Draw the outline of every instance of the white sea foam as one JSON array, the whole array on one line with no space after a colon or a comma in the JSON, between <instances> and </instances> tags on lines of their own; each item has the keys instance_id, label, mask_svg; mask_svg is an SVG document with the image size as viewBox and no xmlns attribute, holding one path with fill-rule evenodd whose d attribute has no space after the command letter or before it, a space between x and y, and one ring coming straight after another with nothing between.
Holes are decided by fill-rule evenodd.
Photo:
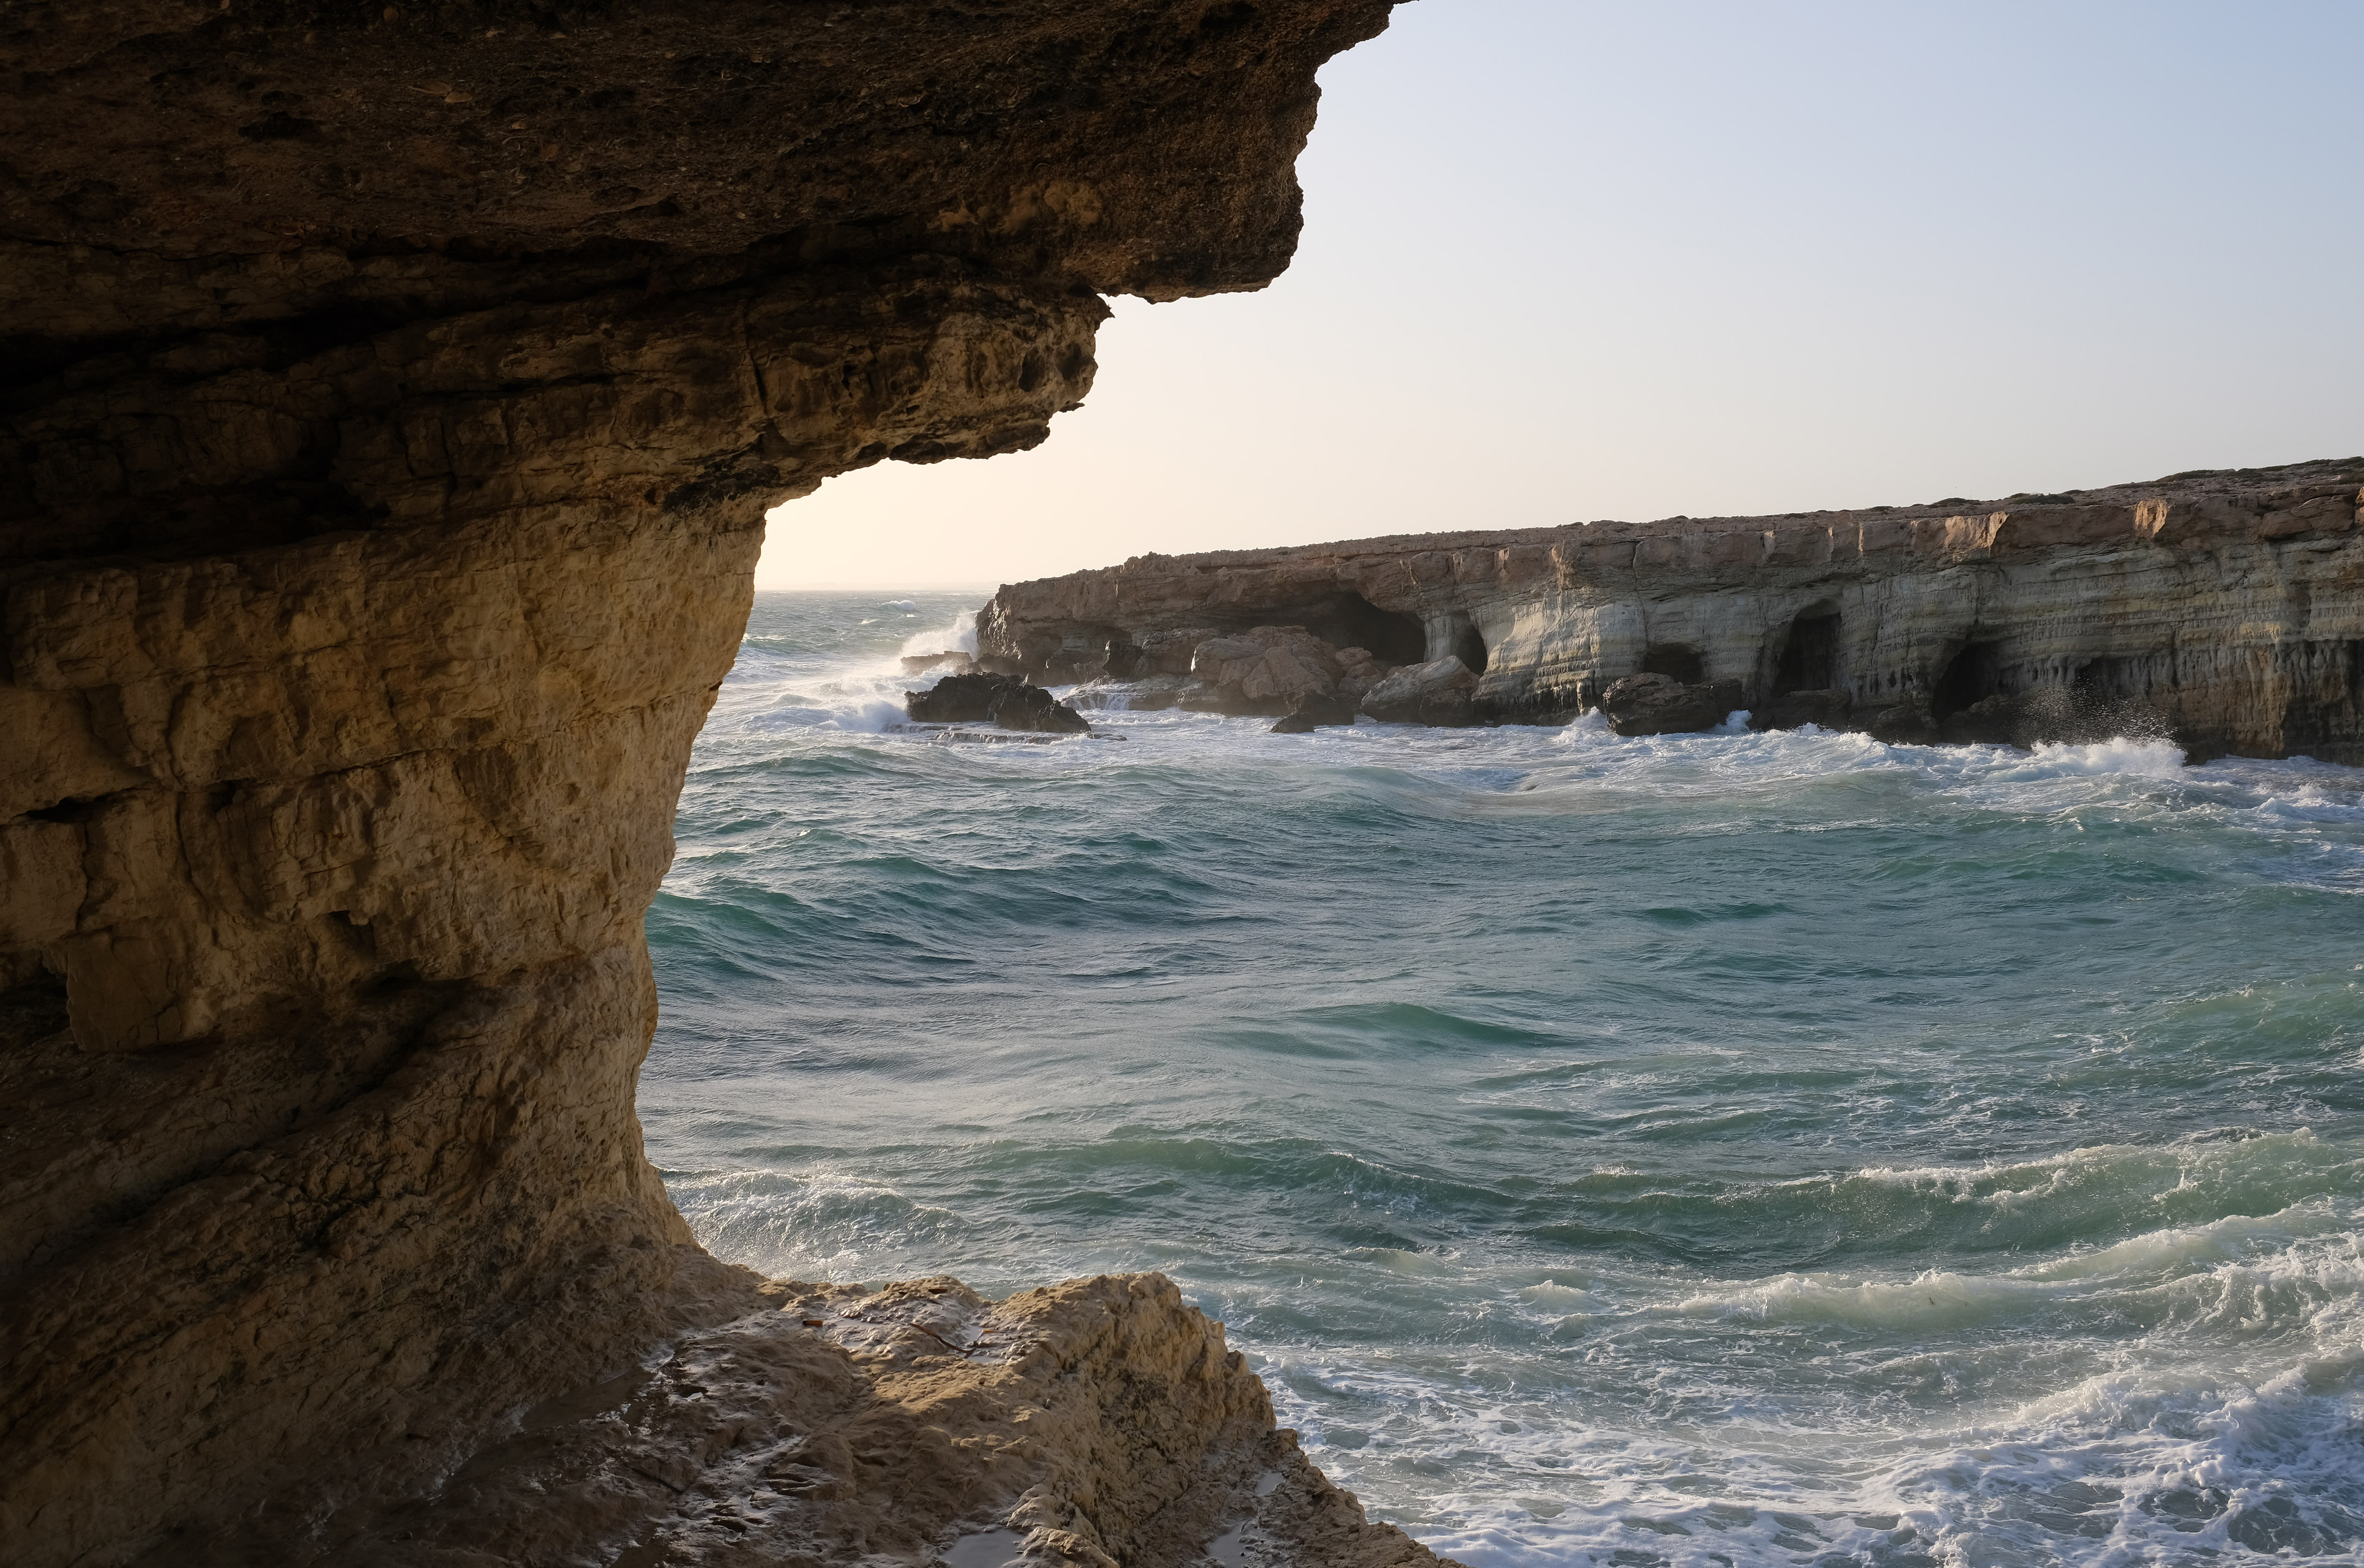
<instances>
[{"instance_id":1,"label":"white sea foam","mask_svg":"<svg viewBox=\"0 0 2364 1568\"><path fill-rule=\"evenodd\" d=\"M1287 1421L1306 1430L1310 1453L1343 1485L1421 1505L1389 1509L1422 1540L1478 1568L1584 1562L1765 1565L1807 1561L2007 1562L2186 1561L2191 1549L2271 1553L2278 1541L2325 1561L2364 1556L2364 1469L2357 1458L2358 1368L2364 1363L2364 1274L2353 1223L2314 1211L2141 1237L2071 1267L2059 1259L1983 1277L1949 1270L1875 1281L1789 1275L1666 1297L1642 1275L1619 1287L1641 1298L1585 1322L1608 1376L1571 1428L1565 1367L1457 1381L1430 1355L1343 1359L1334 1351L1277 1356L1266 1369ZM1618 1326L1701 1313L1759 1325L1771 1352L1758 1392L1717 1389L1704 1369L1634 1346L1642 1400L1616 1383ZM1821 1390L1808 1369L1784 1376L1778 1349L1803 1320L1875 1336L1861 1371ZM1850 1385L1913 1387L1939 1379L1967 1386L1935 1408L1855 1404ZM1602 1305L1596 1294L1547 1282L1512 1286L1514 1298L1544 1310ZM1667 1419L1694 1402L1715 1421ZM1646 1431L1631 1418L1671 1402Z\"/></svg>"},{"instance_id":2,"label":"white sea foam","mask_svg":"<svg viewBox=\"0 0 2364 1568\"><path fill-rule=\"evenodd\" d=\"M2023 782L2041 779L2110 774L2161 779L2180 778L2188 762L2184 751L2164 740L2119 738L2093 743L2038 742L2026 762L2008 763L1994 775L2001 782Z\"/></svg>"}]
</instances>

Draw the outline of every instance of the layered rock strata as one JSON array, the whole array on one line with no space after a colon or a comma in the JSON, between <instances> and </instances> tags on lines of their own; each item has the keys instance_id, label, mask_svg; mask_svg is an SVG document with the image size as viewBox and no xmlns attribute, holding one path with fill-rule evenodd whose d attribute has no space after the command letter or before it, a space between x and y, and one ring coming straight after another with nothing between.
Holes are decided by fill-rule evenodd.
<instances>
[{"instance_id":1,"label":"layered rock strata","mask_svg":"<svg viewBox=\"0 0 2364 1568\"><path fill-rule=\"evenodd\" d=\"M1591 523L1545 529L1406 536L1279 550L1138 557L1120 566L1002 587L978 619L982 661L1045 680L1121 678L1175 651L1285 622L1336 649L1356 646L1402 664L1455 660L1477 677L1471 699L1478 717L1544 722L1598 706L1614 684L1646 673L1688 695L1644 704L1647 682L1630 689L1637 724L1666 728L1669 712L1747 707L1763 722L1864 728L1901 740L2027 740L2138 730L2171 734L2196 757L2230 753L2364 761L2364 457L2255 470L2197 473L2083 492L1760 517Z\"/></svg>"},{"instance_id":2,"label":"layered rock strata","mask_svg":"<svg viewBox=\"0 0 2364 1568\"><path fill-rule=\"evenodd\" d=\"M1311 122L1317 64L1384 24L1384 0L1241 4L1051 0L1020 7L570 0L337 6L300 0L129 0L17 9L0 45L7 166L0 172L0 1558L25 1565L181 1561L206 1541L247 1562L329 1551L318 1530L434 1490L514 1412L632 1367L663 1341L768 1310L756 1281L699 1252L642 1154L630 1096L656 1005L639 922L671 855L668 825L692 739L737 648L765 508L863 463L991 455L1032 445L1089 388L1104 292L1167 298L1260 285L1287 262L1299 222L1292 163ZM508 1561L561 1561L569 1526L518 1498Z\"/></svg>"}]
</instances>

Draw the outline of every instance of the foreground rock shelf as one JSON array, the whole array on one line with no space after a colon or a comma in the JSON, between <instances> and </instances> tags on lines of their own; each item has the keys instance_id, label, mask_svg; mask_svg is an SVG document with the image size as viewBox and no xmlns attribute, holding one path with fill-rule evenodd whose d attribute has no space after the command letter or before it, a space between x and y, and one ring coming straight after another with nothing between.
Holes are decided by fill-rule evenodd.
<instances>
[{"instance_id":1,"label":"foreground rock shelf","mask_svg":"<svg viewBox=\"0 0 2364 1568\"><path fill-rule=\"evenodd\" d=\"M177 1540L173 1562L222 1568L263 1559L407 1568L478 1568L487 1562L760 1568L831 1562L952 1564L953 1568L1183 1568L1212 1560L1243 1568L1419 1568L1440 1562L1397 1529L1367 1522L1355 1498L1330 1485L1275 1421L1266 1389L1163 1275L1101 1276L989 1302L949 1277L865 1287L753 1280L708 1266L713 1291L740 1314L717 1327L686 1333L655 1362L523 1410L511 1431L469 1456L427 1500L317 1515L276 1510L215 1535Z\"/></svg>"},{"instance_id":2,"label":"foreground rock shelf","mask_svg":"<svg viewBox=\"0 0 2364 1568\"><path fill-rule=\"evenodd\" d=\"M130 0L17 9L0 45L9 173L0 201L0 1559L17 1567L324 1562L814 1561L925 1551L1040 1486L1045 1530L1028 1561L1157 1562L1199 1540L1121 1510L1189 1494L1213 1529L1232 1504L1118 1463L1146 1440L1232 1476L1268 1460L1311 1518L1346 1508L1271 1437L1260 1391L1162 1286L1099 1282L1029 1307L1057 1376L1038 1396L980 1364L885 1371L783 1317L695 1244L643 1154L631 1096L656 1010L641 919L671 859L669 826L693 740L740 644L765 509L866 463L987 456L1031 447L1090 388L1103 294L1168 299L1262 286L1291 255L1319 64L1385 25L1387 0L1048 0L1021 6L524 0L357 6ZM1020 1409L1059 1435L971 1475L970 1422ZM1376 1537L1303 1562L1427 1561L1399 1537ZM598 1392L655 1356L664 1370L614 1399ZM758 1488L740 1440L784 1467ZM743 1423L684 1369L712 1369Z\"/></svg>"},{"instance_id":3,"label":"foreground rock shelf","mask_svg":"<svg viewBox=\"0 0 2364 1568\"><path fill-rule=\"evenodd\" d=\"M1816 723L1908 741L2082 740L2131 730L2170 734L2197 758L2230 753L2364 763L2364 456L2255 470L2194 473L2090 491L1835 512L1410 536L1276 550L1134 558L1120 566L1003 586L978 618L982 664L1045 682L1131 682L1153 702L1269 715L1333 698L1381 718L1433 723L1552 722L1600 706L1632 733L1704 728L1744 707L1760 726ZM1422 699L1388 704L1389 678Z\"/></svg>"}]
</instances>

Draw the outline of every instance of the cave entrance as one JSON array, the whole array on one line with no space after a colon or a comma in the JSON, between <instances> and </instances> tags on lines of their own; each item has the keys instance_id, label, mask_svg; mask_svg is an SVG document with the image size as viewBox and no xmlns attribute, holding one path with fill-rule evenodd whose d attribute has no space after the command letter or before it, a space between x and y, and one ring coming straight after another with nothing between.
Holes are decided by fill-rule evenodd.
<instances>
[{"instance_id":1,"label":"cave entrance","mask_svg":"<svg viewBox=\"0 0 2364 1568\"><path fill-rule=\"evenodd\" d=\"M1652 643L1645 650L1641 667L1642 673L1666 676L1687 684L1700 684L1705 680L1702 656L1697 649L1685 644Z\"/></svg>"},{"instance_id":2,"label":"cave entrance","mask_svg":"<svg viewBox=\"0 0 2364 1568\"><path fill-rule=\"evenodd\" d=\"M2102 656L2086 660L2076 671L2070 683L2072 691L2080 698L2091 700L2113 700L2145 695L2145 660L2131 657Z\"/></svg>"},{"instance_id":3,"label":"cave entrance","mask_svg":"<svg viewBox=\"0 0 2364 1568\"><path fill-rule=\"evenodd\" d=\"M1476 673L1484 673L1488 667L1489 651L1482 635L1473 624L1463 627L1455 638L1453 652L1467 669Z\"/></svg>"},{"instance_id":4,"label":"cave entrance","mask_svg":"<svg viewBox=\"0 0 2364 1568\"><path fill-rule=\"evenodd\" d=\"M1955 655L1938 679L1932 696L1932 717L1940 720L1964 710L1987 697L2006 694L1999 642L1968 643Z\"/></svg>"},{"instance_id":5,"label":"cave entrance","mask_svg":"<svg viewBox=\"0 0 2364 1568\"><path fill-rule=\"evenodd\" d=\"M1418 663L1425 658L1426 636L1422 621L1417 617L1382 609L1357 592L1343 590L1313 600L1277 606L1254 612L1252 619L1233 617L1242 630L1256 625L1298 625L1337 648L1361 647L1383 663L1397 665Z\"/></svg>"},{"instance_id":6,"label":"cave entrance","mask_svg":"<svg viewBox=\"0 0 2364 1568\"><path fill-rule=\"evenodd\" d=\"M1818 607L1802 612L1792 620L1778 661L1775 685L1776 695L1791 692L1828 690L1838 687L1841 617L1834 608Z\"/></svg>"}]
</instances>

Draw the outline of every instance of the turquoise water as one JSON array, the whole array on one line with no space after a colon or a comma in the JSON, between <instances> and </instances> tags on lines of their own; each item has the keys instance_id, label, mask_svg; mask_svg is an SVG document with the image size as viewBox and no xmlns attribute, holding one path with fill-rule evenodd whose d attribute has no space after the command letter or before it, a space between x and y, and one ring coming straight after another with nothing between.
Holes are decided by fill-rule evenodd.
<instances>
[{"instance_id":1,"label":"turquoise water","mask_svg":"<svg viewBox=\"0 0 2364 1568\"><path fill-rule=\"evenodd\" d=\"M2299 761L2187 766L2160 741L2042 750L1890 748L1853 736L1732 734L1622 740L1592 724L1444 733L1377 727L1272 737L1262 720L1099 711L1095 738L998 744L898 729L903 645L932 648L980 595L764 595L684 791L676 865L648 920L664 1010L641 1092L651 1151L701 1238L722 1255L778 1274L875 1281L947 1270L992 1293L1103 1270L1162 1269L1230 1329L1319 1462L1379 1516L1471 1564L2007 1564L2364 1559L2364 773Z\"/></svg>"}]
</instances>

